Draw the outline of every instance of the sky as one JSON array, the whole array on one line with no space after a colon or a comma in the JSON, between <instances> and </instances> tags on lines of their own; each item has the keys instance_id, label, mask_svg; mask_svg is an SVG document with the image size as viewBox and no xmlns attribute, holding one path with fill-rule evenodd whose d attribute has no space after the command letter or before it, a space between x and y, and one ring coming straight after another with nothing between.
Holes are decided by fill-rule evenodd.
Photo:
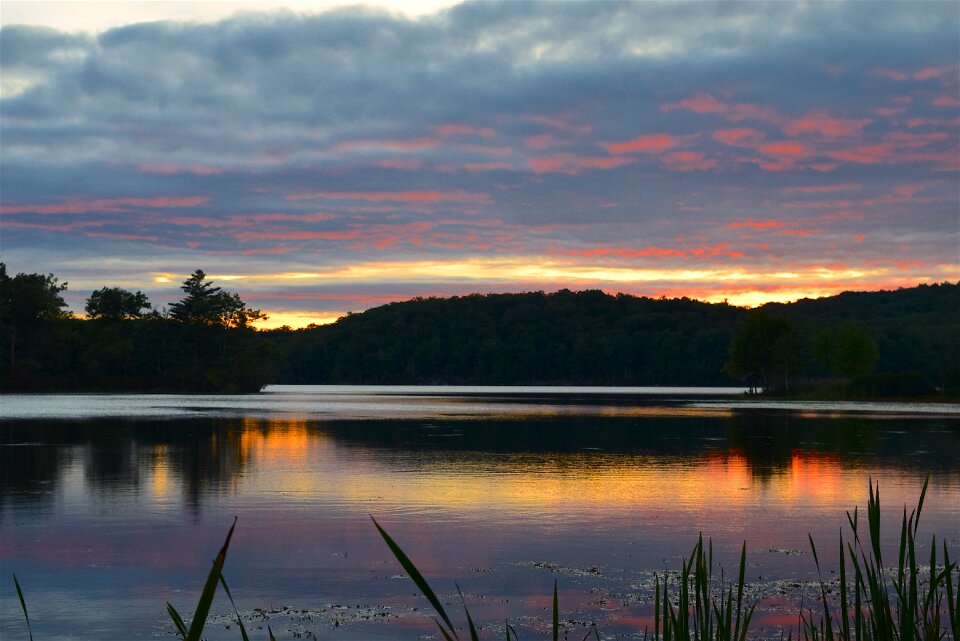
<instances>
[{"instance_id":1,"label":"sky","mask_svg":"<svg viewBox=\"0 0 960 641\"><path fill-rule=\"evenodd\" d=\"M452 2L440 0L360 6L338 2L4 2L0 20L0 259L11 273L52 273L69 284L65 299L78 314L92 291L110 285L145 292L159 309L183 296L178 286L196 268L271 317L264 326L317 324L392 301L473 293L596 289L648 296L686 297L744 305L960 279L960 2Z\"/></svg>"}]
</instances>

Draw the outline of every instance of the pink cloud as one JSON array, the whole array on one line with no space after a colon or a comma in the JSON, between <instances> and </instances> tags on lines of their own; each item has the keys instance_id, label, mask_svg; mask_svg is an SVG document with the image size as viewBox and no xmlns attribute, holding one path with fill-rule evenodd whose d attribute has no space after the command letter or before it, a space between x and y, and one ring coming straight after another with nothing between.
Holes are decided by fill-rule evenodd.
<instances>
[{"instance_id":1,"label":"pink cloud","mask_svg":"<svg viewBox=\"0 0 960 641\"><path fill-rule=\"evenodd\" d=\"M101 227L109 224L108 222L92 221L73 222L69 223L57 224L31 223L15 221L4 221L3 228L35 229L44 231L65 232L75 232L78 230L89 227Z\"/></svg>"},{"instance_id":2,"label":"pink cloud","mask_svg":"<svg viewBox=\"0 0 960 641\"><path fill-rule=\"evenodd\" d=\"M557 154L552 156L541 156L528 159L528 167L538 174L555 172L573 175L579 174L583 169L612 169L633 162L630 158L616 156L608 157L594 157L578 156L574 154Z\"/></svg>"},{"instance_id":3,"label":"pink cloud","mask_svg":"<svg viewBox=\"0 0 960 641\"><path fill-rule=\"evenodd\" d=\"M680 171L706 170L716 167L717 163L717 159L706 159L704 152L688 151L677 151L665 155L661 159L664 165L673 170Z\"/></svg>"},{"instance_id":4,"label":"pink cloud","mask_svg":"<svg viewBox=\"0 0 960 641\"><path fill-rule=\"evenodd\" d=\"M909 129L927 126L932 127L937 127L960 128L960 118L952 119L918 118L911 118L906 121L906 125Z\"/></svg>"},{"instance_id":5,"label":"pink cloud","mask_svg":"<svg viewBox=\"0 0 960 641\"><path fill-rule=\"evenodd\" d=\"M502 170L508 170L513 168L512 164L505 162L496 162L474 163L467 162L469 163L464 163L464 167L467 171L474 172L480 172Z\"/></svg>"},{"instance_id":6,"label":"pink cloud","mask_svg":"<svg viewBox=\"0 0 960 641\"><path fill-rule=\"evenodd\" d=\"M493 129L485 127L477 127L465 124L443 124L435 128L436 133L441 136L477 136L487 138L493 137L497 134Z\"/></svg>"},{"instance_id":7,"label":"pink cloud","mask_svg":"<svg viewBox=\"0 0 960 641\"><path fill-rule=\"evenodd\" d=\"M205 165L189 164L163 163L142 163L138 165L138 169L145 173L168 175L183 173L188 173L202 176L219 174L222 173L222 169Z\"/></svg>"},{"instance_id":8,"label":"pink cloud","mask_svg":"<svg viewBox=\"0 0 960 641\"><path fill-rule=\"evenodd\" d=\"M926 68L916 71L912 76L914 80L921 81L940 78L948 74L952 74L957 67L951 66L946 66L942 67L934 67Z\"/></svg>"},{"instance_id":9,"label":"pink cloud","mask_svg":"<svg viewBox=\"0 0 960 641\"><path fill-rule=\"evenodd\" d=\"M117 240L146 241L155 242L160 239L156 236L119 233L106 232L89 232L84 232L84 236L93 237L105 238Z\"/></svg>"},{"instance_id":10,"label":"pink cloud","mask_svg":"<svg viewBox=\"0 0 960 641\"><path fill-rule=\"evenodd\" d=\"M790 136L795 136L808 133L816 133L829 137L842 137L855 135L860 133L864 126L870 123L871 119L843 119L831 117L823 111L814 111L802 117L787 122L783 127L783 131Z\"/></svg>"},{"instance_id":11,"label":"pink cloud","mask_svg":"<svg viewBox=\"0 0 960 641\"><path fill-rule=\"evenodd\" d=\"M416 170L421 168L422 164L421 160L413 158L390 158L378 162L377 165L384 168L403 170Z\"/></svg>"},{"instance_id":12,"label":"pink cloud","mask_svg":"<svg viewBox=\"0 0 960 641\"><path fill-rule=\"evenodd\" d=\"M544 149L556 146L560 144L551 133L545 133L526 137L525 142L526 146L533 149Z\"/></svg>"},{"instance_id":13,"label":"pink cloud","mask_svg":"<svg viewBox=\"0 0 960 641\"><path fill-rule=\"evenodd\" d=\"M688 248L678 248L651 246L641 248L600 246L582 249L566 249L550 248L551 252L565 255L591 258L600 257L640 258L651 257L713 257L717 256L738 257L743 256L743 252L730 249L730 245L725 243L720 244Z\"/></svg>"},{"instance_id":14,"label":"pink cloud","mask_svg":"<svg viewBox=\"0 0 960 641\"><path fill-rule=\"evenodd\" d=\"M498 157L505 157L513 154L513 149L508 146L495 146L483 145L461 144L456 147L465 151L477 154Z\"/></svg>"},{"instance_id":15,"label":"pink cloud","mask_svg":"<svg viewBox=\"0 0 960 641\"><path fill-rule=\"evenodd\" d=\"M873 70L873 75L884 78L896 81L903 81L910 78L910 74L902 71L882 68L877 68Z\"/></svg>"},{"instance_id":16,"label":"pink cloud","mask_svg":"<svg viewBox=\"0 0 960 641\"><path fill-rule=\"evenodd\" d=\"M678 139L670 134L662 133L641 136L637 138L625 141L606 143L602 145L608 153L614 154L618 154L634 152L657 153L673 147L678 144Z\"/></svg>"},{"instance_id":17,"label":"pink cloud","mask_svg":"<svg viewBox=\"0 0 960 641\"><path fill-rule=\"evenodd\" d=\"M444 201L482 203L487 203L492 200L488 194L469 192L460 190L452 191L380 191L358 192L311 192L292 194L285 197L286 201L298 201L319 199L358 200L373 202L439 202Z\"/></svg>"},{"instance_id":18,"label":"pink cloud","mask_svg":"<svg viewBox=\"0 0 960 641\"><path fill-rule=\"evenodd\" d=\"M661 105L661 111L687 110L702 114L717 114L731 121L752 120L774 123L779 123L784 119L775 109L751 103L725 103L706 93L699 93L692 97L675 103L668 103Z\"/></svg>"},{"instance_id":19,"label":"pink cloud","mask_svg":"<svg viewBox=\"0 0 960 641\"><path fill-rule=\"evenodd\" d=\"M308 231L290 230L288 231L269 232L265 231L248 231L238 232L232 235L235 239L240 241L263 240L333 240L356 239L361 233L357 230L333 231L320 232L322 231Z\"/></svg>"},{"instance_id":20,"label":"pink cloud","mask_svg":"<svg viewBox=\"0 0 960 641\"><path fill-rule=\"evenodd\" d=\"M4 214L23 213L48 214L78 214L94 212L106 212L115 213L128 211L141 208L167 208L196 207L207 203L209 199L205 197L190 197L121 198L84 200L78 199L56 204L25 204L0 206L0 213Z\"/></svg>"},{"instance_id":21,"label":"pink cloud","mask_svg":"<svg viewBox=\"0 0 960 641\"><path fill-rule=\"evenodd\" d=\"M809 149L803 144L798 142L788 141L777 141L758 146L758 150L766 154L774 156L801 157L809 155Z\"/></svg>"},{"instance_id":22,"label":"pink cloud","mask_svg":"<svg viewBox=\"0 0 960 641\"><path fill-rule=\"evenodd\" d=\"M712 133L712 137L719 142L729 145L734 146L744 143L753 143L758 142L764 138L764 134L756 129L746 128L737 128L735 129L724 129L716 130Z\"/></svg>"},{"instance_id":23,"label":"pink cloud","mask_svg":"<svg viewBox=\"0 0 960 641\"><path fill-rule=\"evenodd\" d=\"M931 105L938 107L960 107L960 98L954 95L943 95L935 98L931 101Z\"/></svg>"},{"instance_id":24,"label":"pink cloud","mask_svg":"<svg viewBox=\"0 0 960 641\"><path fill-rule=\"evenodd\" d=\"M593 128L590 124L580 123L574 123L570 117L562 115L538 115L532 117L533 122L563 131L586 134L591 132Z\"/></svg>"},{"instance_id":25,"label":"pink cloud","mask_svg":"<svg viewBox=\"0 0 960 641\"><path fill-rule=\"evenodd\" d=\"M839 183L841 184L805 186L800 186L785 188L781 190L784 193L792 194L795 193L824 193L842 191L853 191L862 189L862 185L858 183Z\"/></svg>"},{"instance_id":26,"label":"pink cloud","mask_svg":"<svg viewBox=\"0 0 960 641\"><path fill-rule=\"evenodd\" d=\"M347 152L361 150L375 150L382 149L399 152L418 151L436 148L440 143L439 139L427 137L422 138L398 140L359 140L340 143L333 147L332 152Z\"/></svg>"},{"instance_id":27,"label":"pink cloud","mask_svg":"<svg viewBox=\"0 0 960 641\"><path fill-rule=\"evenodd\" d=\"M741 221L734 221L728 224L728 227L732 229L744 228L763 229L772 229L785 227L786 223L782 221L774 220L745 220Z\"/></svg>"},{"instance_id":28,"label":"pink cloud","mask_svg":"<svg viewBox=\"0 0 960 641\"><path fill-rule=\"evenodd\" d=\"M878 108L870 109L870 112L876 115L884 117L892 117L903 113L907 110L902 107L882 107Z\"/></svg>"},{"instance_id":29,"label":"pink cloud","mask_svg":"<svg viewBox=\"0 0 960 641\"><path fill-rule=\"evenodd\" d=\"M825 154L831 158L845 162L857 164L879 164L891 162L895 159L891 146L884 144L876 144L874 145L860 146L847 149L829 151Z\"/></svg>"}]
</instances>

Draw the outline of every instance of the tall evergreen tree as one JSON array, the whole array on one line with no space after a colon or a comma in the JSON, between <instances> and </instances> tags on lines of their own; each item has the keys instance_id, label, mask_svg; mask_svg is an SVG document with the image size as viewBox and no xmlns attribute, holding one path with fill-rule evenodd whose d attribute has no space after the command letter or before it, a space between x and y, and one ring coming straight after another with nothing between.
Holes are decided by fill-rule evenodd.
<instances>
[{"instance_id":1,"label":"tall evergreen tree","mask_svg":"<svg viewBox=\"0 0 960 641\"><path fill-rule=\"evenodd\" d=\"M180 286L187 296L169 306L169 317L182 322L229 327L248 327L251 322L267 318L260 310L249 308L240 298L238 294L225 292L219 287L214 287L211 281L206 280L206 274L199 268Z\"/></svg>"}]
</instances>

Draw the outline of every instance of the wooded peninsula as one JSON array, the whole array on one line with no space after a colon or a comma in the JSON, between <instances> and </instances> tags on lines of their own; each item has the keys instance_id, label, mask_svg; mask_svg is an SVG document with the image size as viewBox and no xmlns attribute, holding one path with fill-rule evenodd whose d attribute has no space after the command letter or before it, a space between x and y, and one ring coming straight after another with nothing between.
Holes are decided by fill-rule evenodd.
<instances>
[{"instance_id":1,"label":"wooded peninsula","mask_svg":"<svg viewBox=\"0 0 960 641\"><path fill-rule=\"evenodd\" d=\"M832 297L770 304L754 309L691 300L612 295L597 290L467 295L392 303L340 318L334 324L295 329L255 330L250 324L264 315L214 284L199 269L182 284L183 298L158 312L142 293L107 286L90 294L83 320L66 312L61 293L67 288L53 274L9 274L0 262L0 389L7 391L251 392L267 384L415 384L688 386L747 385L773 394L834 398L960 397L960 283L942 283L880 292L846 292Z\"/></svg>"}]
</instances>

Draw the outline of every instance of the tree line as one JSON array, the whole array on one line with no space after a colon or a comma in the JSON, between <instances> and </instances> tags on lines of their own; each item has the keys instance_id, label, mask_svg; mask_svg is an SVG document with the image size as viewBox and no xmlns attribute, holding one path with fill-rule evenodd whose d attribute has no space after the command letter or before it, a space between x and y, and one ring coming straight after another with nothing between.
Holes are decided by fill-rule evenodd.
<instances>
[{"instance_id":1,"label":"tree line","mask_svg":"<svg viewBox=\"0 0 960 641\"><path fill-rule=\"evenodd\" d=\"M61 295L68 286L52 274L8 274L5 265L0 262L0 389L38 391L81 390L231 392L256 391L272 380L272 364L278 360L270 343L249 325L264 316L262 311L248 307L239 297L211 284L202 270L195 271L181 286L184 296L163 311L154 309L145 294L108 286L93 292L86 302L87 320L78 319L65 311L66 305Z\"/></svg>"},{"instance_id":2,"label":"tree line","mask_svg":"<svg viewBox=\"0 0 960 641\"><path fill-rule=\"evenodd\" d=\"M927 285L887 292L851 292L829 298L768 305L753 310L686 299L657 299L591 291L530 292L413 299L347 315L330 325L255 331L250 324L265 315L209 281L200 269L181 284L184 297L160 311L141 292L103 286L86 300L87 321L69 316L61 294L67 286L52 275L20 274L10 277L0 262L0 384L3 389L45 390L68 389L110 390L253 391L267 383L312 384L439 384L746 385L780 394L813 393L844 397L885 397L960 392L960 283Z\"/></svg>"}]
</instances>

